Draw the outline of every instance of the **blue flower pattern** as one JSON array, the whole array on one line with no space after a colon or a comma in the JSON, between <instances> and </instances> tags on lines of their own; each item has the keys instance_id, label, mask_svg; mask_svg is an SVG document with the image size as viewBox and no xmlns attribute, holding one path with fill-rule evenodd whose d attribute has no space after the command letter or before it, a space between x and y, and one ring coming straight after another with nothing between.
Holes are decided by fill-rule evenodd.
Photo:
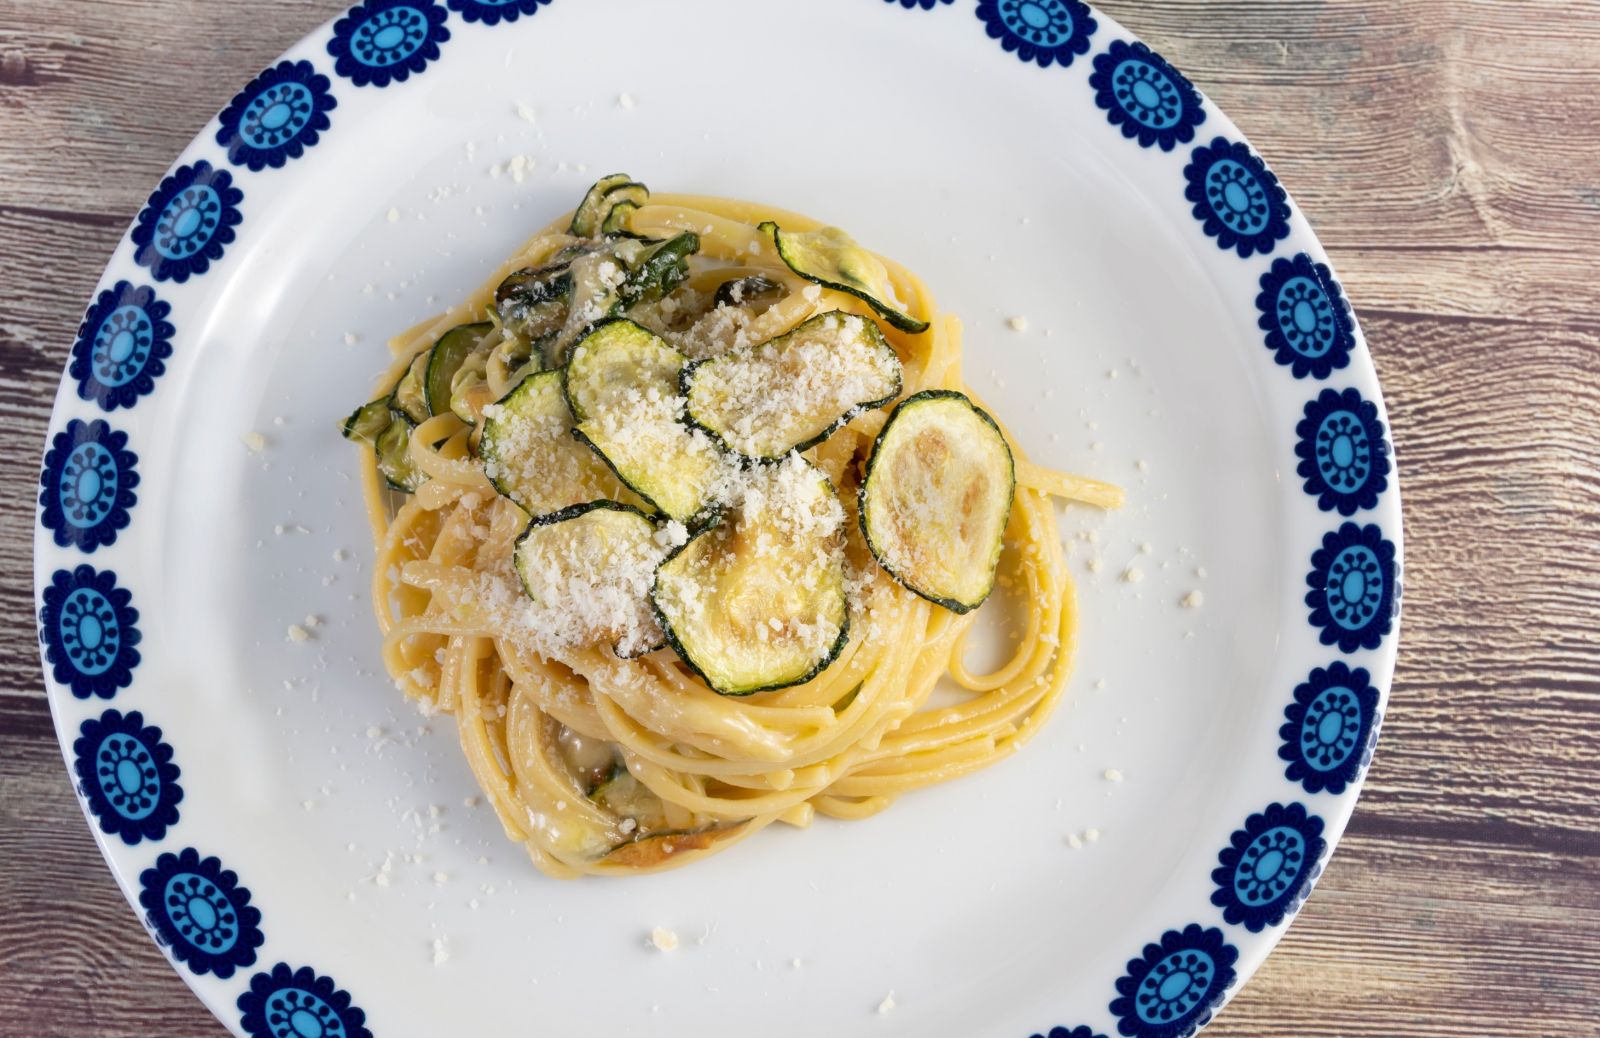
<instances>
[{"instance_id":1,"label":"blue flower pattern","mask_svg":"<svg viewBox=\"0 0 1600 1038\"><path fill-rule=\"evenodd\" d=\"M1274 352L1277 364L1290 367L1295 378L1327 379L1334 370L1346 368L1355 345L1355 324L1341 287L1325 264L1316 263L1304 252L1290 259L1278 259L1260 280L1261 290L1256 299L1260 328L1267 333L1266 346Z\"/></svg>"},{"instance_id":2,"label":"blue flower pattern","mask_svg":"<svg viewBox=\"0 0 1600 1038\"><path fill-rule=\"evenodd\" d=\"M165 360L172 355L171 339L176 330L168 320L171 308L148 287L136 287L127 281L118 281L112 288L102 291L86 313L75 338L68 375L78 383L78 395L110 412L120 407L130 408L154 389L155 379L165 372Z\"/></svg>"},{"instance_id":3,"label":"blue flower pattern","mask_svg":"<svg viewBox=\"0 0 1600 1038\"><path fill-rule=\"evenodd\" d=\"M1271 804L1262 813L1249 816L1244 827L1231 835L1229 844L1219 854L1219 867L1211 873L1216 889L1211 898L1229 924L1243 925L1253 933L1281 924L1305 899L1320 871L1320 862L1327 843L1322 837L1324 823L1300 804Z\"/></svg>"},{"instance_id":4,"label":"blue flower pattern","mask_svg":"<svg viewBox=\"0 0 1600 1038\"><path fill-rule=\"evenodd\" d=\"M1321 629L1322 644L1337 644L1344 653L1377 648L1391 629L1399 591L1396 580L1394 545L1383 537L1379 526L1348 523L1324 536L1323 547L1314 553L1307 581L1310 589L1305 600L1311 611L1310 622Z\"/></svg>"},{"instance_id":5,"label":"blue flower pattern","mask_svg":"<svg viewBox=\"0 0 1600 1038\"><path fill-rule=\"evenodd\" d=\"M172 761L174 751L163 741L160 728L146 725L138 710L125 715L112 708L98 718L84 721L74 745L74 766L80 789L103 831L117 836L130 846L145 840L159 841L178 820L177 806L183 795L177 780L181 772Z\"/></svg>"},{"instance_id":6,"label":"blue flower pattern","mask_svg":"<svg viewBox=\"0 0 1600 1038\"><path fill-rule=\"evenodd\" d=\"M99 572L85 564L72 571L57 570L44 592L40 618L40 636L46 647L46 659L55 681L70 688L76 698L87 699L93 696L109 699L132 682L132 671L141 659L136 647L141 636L136 626L138 612L131 607L131 592L116 586L116 575L110 571Z\"/></svg>"},{"instance_id":7,"label":"blue flower pattern","mask_svg":"<svg viewBox=\"0 0 1600 1038\"><path fill-rule=\"evenodd\" d=\"M327 45L328 53L335 58L335 71L357 86L384 87L423 72L440 54L440 45L451 38L446 24L449 12L433 0L364 0L335 24L334 35Z\"/></svg>"},{"instance_id":8,"label":"blue flower pattern","mask_svg":"<svg viewBox=\"0 0 1600 1038\"><path fill-rule=\"evenodd\" d=\"M1145 946L1142 957L1128 961L1125 975L1115 983L1119 997L1110 1004L1110 1010L1118 1019L1118 1032L1128 1038L1186 1038L1208 1022L1234 981L1238 951L1226 942L1220 930L1190 924L1181 931L1167 931L1159 942Z\"/></svg>"},{"instance_id":9,"label":"blue flower pattern","mask_svg":"<svg viewBox=\"0 0 1600 1038\"><path fill-rule=\"evenodd\" d=\"M140 875L140 903L146 910L148 923L160 943L170 946L173 956L197 975L212 973L223 980L256 961L256 950L263 942L259 911L250 904L250 892L214 857L201 858L195 848L186 848L178 854L166 853Z\"/></svg>"},{"instance_id":10,"label":"blue flower pattern","mask_svg":"<svg viewBox=\"0 0 1600 1038\"><path fill-rule=\"evenodd\" d=\"M1306 492L1317 499L1322 511L1337 511L1348 518L1359 510L1374 508L1387 485L1390 468L1388 445L1376 405L1363 399L1353 387L1341 393L1328 389L1306 405L1303 420L1298 424L1296 452L1301 459L1298 469Z\"/></svg>"},{"instance_id":11,"label":"blue flower pattern","mask_svg":"<svg viewBox=\"0 0 1600 1038\"><path fill-rule=\"evenodd\" d=\"M220 116L216 142L226 149L229 162L255 171L282 167L291 159L299 158L307 148L314 146L330 125L328 113L337 106L328 77L317 72L309 61L284 61L260 74L235 96Z\"/></svg>"},{"instance_id":12,"label":"blue flower pattern","mask_svg":"<svg viewBox=\"0 0 1600 1038\"><path fill-rule=\"evenodd\" d=\"M192 972L226 977L254 962L263 938L249 892L218 860L189 849L162 857L140 877L150 928ZM80 789L102 829L129 844L165 838L183 795L172 749L138 712L109 711L83 723L73 748ZM139 659L137 613L112 573L83 566L55 574L41 610L41 634L55 679L79 698L110 697L129 684ZM1237 953L1217 930L1191 925L1145 948L1117 984L1118 1032L1131 1038L1182 1038L1205 1024L1234 981ZM1229 923L1256 931L1280 923L1307 894L1324 850L1321 821L1298 804L1274 804L1235 833L1219 857L1214 898ZM1280 732L1287 777L1309 792L1341 793L1358 779L1376 740L1378 694L1365 671L1335 662L1297 687ZM125 434L74 419L54 440L42 478L44 521L58 544L93 552L127 526L138 476ZM172 352L171 308L150 289L122 281L99 295L79 330L70 370L81 397L111 412L149 394ZM243 194L227 172L200 160L162 180L131 233L137 261L159 282L203 275L234 239ZM281 167L317 143L336 105L331 82L308 61L285 61L257 76L223 111L216 137L232 164L254 172ZM1307 405L1299 433L1300 476L1323 510L1349 515L1375 506L1389 479L1388 445L1376 407L1354 391L1327 391ZM1398 594L1393 547L1376 528L1345 525L1314 555L1307 600L1325 644L1373 648L1387 633ZM1289 233L1287 197L1266 165L1244 145L1221 137L1195 150L1185 171L1195 215L1221 248L1245 257L1272 252ZM1355 328L1341 289L1326 267L1303 255L1277 260L1261 279L1260 322L1278 363L1319 379L1348 364ZM1095 58L1090 84L1109 122L1142 147L1170 151L1193 140L1206 118L1201 95L1183 75L1142 43L1116 41ZM364 0L340 19L327 46L337 73L357 86L383 87L424 71L450 37L447 11L435 0ZM330 978L282 962L255 976L238 1002L244 1030L254 1038L370 1038L364 1014ZM1081 0L980 0L977 13L990 36L1025 63L1068 66L1087 50L1098 23ZM494 25L533 15L551 0L443 0L466 21ZM1101 1038L1088 1027L1055 1027L1045 1038ZM955 0L885 0L907 9L932 10Z\"/></svg>"},{"instance_id":13,"label":"blue flower pattern","mask_svg":"<svg viewBox=\"0 0 1600 1038\"><path fill-rule=\"evenodd\" d=\"M1316 668L1295 690L1293 700L1284 710L1285 722L1279 729L1281 744L1277 755L1288 764L1284 774L1289 781L1298 782L1307 793L1342 794L1355 783L1372 758L1379 721L1379 691L1371 685L1369 673L1363 668L1352 668L1337 660L1325 668Z\"/></svg>"},{"instance_id":14,"label":"blue flower pattern","mask_svg":"<svg viewBox=\"0 0 1600 1038\"><path fill-rule=\"evenodd\" d=\"M1216 136L1209 146L1196 147L1184 172L1189 184L1185 195L1193 205L1193 215L1223 251L1234 250L1242 258L1269 253L1290 233L1287 195L1265 163L1244 144Z\"/></svg>"},{"instance_id":15,"label":"blue flower pattern","mask_svg":"<svg viewBox=\"0 0 1600 1038\"><path fill-rule=\"evenodd\" d=\"M203 160L181 167L163 180L139 215L130 237L136 247L134 261L150 269L155 280L183 283L208 271L211 264L221 259L242 218L239 208L244 193L233 185L232 175Z\"/></svg>"},{"instance_id":16,"label":"blue flower pattern","mask_svg":"<svg viewBox=\"0 0 1600 1038\"><path fill-rule=\"evenodd\" d=\"M533 16L541 6L548 4L552 0L447 0L448 6L462 15L464 22L481 22L488 26L493 26L503 21L507 23L515 22L521 16Z\"/></svg>"},{"instance_id":17,"label":"blue flower pattern","mask_svg":"<svg viewBox=\"0 0 1600 1038\"><path fill-rule=\"evenodd\" d=\"M287 963L279 962L269 971L252 976L248 990L236 1000L242 1014L241 1027L250 1038L371 1038L371 1033L365 1026L365 1012L353 1004L349 994L336 986L331 978L320 976L308 966L293 970Z\"/></svg>"},{"instance_id":18,"label":"blue flower pattern","mask_svg":"<svg viewBox=\"0 0 1600 1038\"><path fill-rule=\"evenodd\" d=\"M1089 85L1096 90L1096 104L1107 113L1107 120L1130 139L1137 139L1143 148L1157 147L1170 153L1178 144L1193 141L1196 129L1206 118L1201 96L1185 76L1141 42L1128 43L1118 40L1112 42L1108 50L1095 58Z\"/></svg>"},{"instance_id":19,"label":"blue flower pattern","mask_svg":"<svg viewBox=\"0 0 1600 1038\"><path fill-rule=\"evenodd\" d=\"M1025 63L1036 63L1045 69L1056 63L1065 68L1089 49L1091 37L1097 29L1097 22L1088 6L1080 0L982 0L977 9L977 17L984 22L989 36L1000 41L1002 47Z\"/></svg>"},{"instance_id":20,"label":"blue flower pattern","mask_svg":"<svg viewBox=\"0 0 1600 1038\"><path fill-rule=\"evenodd\" d=\"M40 478L41 488L42 524L52 531L55 543L62 547L74 546L87 553L115 542L118 532L130 524L130 511L137 499L133 489L138 485L137 456L127 449L127 434L112 430L103 420L85 422L74 419L54 437Z\"/></svg>"}]
</instances>

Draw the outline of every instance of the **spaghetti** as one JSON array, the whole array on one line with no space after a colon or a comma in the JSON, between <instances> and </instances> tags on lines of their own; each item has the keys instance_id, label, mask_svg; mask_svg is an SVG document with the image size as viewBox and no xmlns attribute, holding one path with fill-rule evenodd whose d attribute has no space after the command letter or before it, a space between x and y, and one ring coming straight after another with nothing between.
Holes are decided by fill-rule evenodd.
<instances>
[{"instance_id":1,"label":"spaghetti","mask_svg":"<svg viewBox=\"0 0 1600 1038\"><path fill-rule=\"evenodd\" d=\"M1034 466L1007 433L1016 478L996 580L1022 607L1022 630L1011 658L992 673L974 673L963 660L976 613L952 611L909 589L874 561L857 516L856 495L888 409L862 409L800 455L829 479L848 518L837 534L848 579L848 621L837 652L820 672L798 684L745 696L721 695L672 648L620 656L609 640L552 639L529 627L515 557L531 516L489 478L482 456L483 416L540 367L549 367L505 320L504 285L582 246L565 219L533 238L463 303L393 339L394 362L379 388L385 399L449 333L475 320L470 354L444 386L453 405L406 421L399 461L414 493L398 495L381 451L368 451L361 475L377 555L372 588L386 668L402 692L425 708L454 716L467 761L508 835L550 876L637 873L677 866L720 851L775 822L807 826L816 814L856 820L882 811L903 793L985 768L1016 751L1043 725L1061 698L1073 662L1074 594L1062 556L1053 497L1107 509L1120 505L1116 487ZM783 336L818 315L833 312L878 324L901 369L900 400L931 390L963 391L961 329L908 270L880 257L893 296L928 323L925 332L902 331L865 294L817 284L780 256L763 219L799 235L821 225L797 215L724 199L660 195L630 200L605 221L641 242L697 235L682 287L632 307L627 316L690 358L706 359ZM607 473L552 464L539 469L565 501L640 501ZM741 288L710 304L711 291L736 281ZM958 695L931 696L942 681Z\"/></svg>"}]
</instances>

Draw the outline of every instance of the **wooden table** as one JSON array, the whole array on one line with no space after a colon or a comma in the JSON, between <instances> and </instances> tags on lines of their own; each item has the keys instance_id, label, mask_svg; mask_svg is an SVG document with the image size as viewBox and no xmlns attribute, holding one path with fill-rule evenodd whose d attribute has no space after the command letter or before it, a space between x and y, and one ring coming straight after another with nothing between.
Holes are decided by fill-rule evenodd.
<instances>
[{"instance_id":1,"label":"wooden table","mask_svg":"<svg viewBox=\"0 0 1600 1038\"><path fill-rule=\"evenodd\" d=\"M1101 5L1174 61L1244 127L1318 229L1363 319L1388 397L1406 494L1408 571L1403 647L1384 739L1360 809L1319 890L1274 956L1208 1034L1225 1036L1600 1036L1600 3L1585 0L1108 0ZM0 1033L24 1037L223 1034L147 938L104 867L70 790L41 690L30 579L35 487L46 416L85 302L109 252L169 161L246 78L340 6L339 0L269 0L248 4L184 0L0 0L0 424L12 449L1 452L0 595L7 621L0 638Z\"/></svg>"}]
</instances>

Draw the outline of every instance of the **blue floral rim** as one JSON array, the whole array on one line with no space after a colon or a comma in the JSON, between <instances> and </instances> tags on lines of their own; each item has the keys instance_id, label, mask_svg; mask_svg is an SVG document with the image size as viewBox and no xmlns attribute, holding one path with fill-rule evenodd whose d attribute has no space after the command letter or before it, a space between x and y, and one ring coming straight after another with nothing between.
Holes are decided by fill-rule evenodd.
<instances>
[{"instance_id":1,"label":"blue floral rim","mask_svg":"<svg viewBox=\"0 0 1600 1038\"><path fill-rule=\"evenodd\" d=\"M272 945L270 920L240 876L187 842L182 754L161 726L161 692L140 679L146 627L124 576L136 570L125 539L139 536L144 420L170 369L184 362L182 334L199 322L193 284L222 279L254 228L250 203L263 178L317 159L319 144L344 130L340 105L358 91L401 90L446 58L456 35L531 23L553 0L360 0L289 57L251 78L149 196L128 236L130 260L113 264L80 322L39 477L37 555L49 564L36 601L45 671L80 800L112 866L134 872L142 919L187 979L226 985L231 1027L253 1038L316 1034L338 1038L371 1038L366 1012L333 978ZM1281 932L1313 889L1373 756L1387 695L1381 659L1392 658L1403 587L1393 447L1354 314L1341 286L1273 171L1176 67L1081 0L883 0L915 14L967 8L974 39L987 39L1016 75L1049 77L1078 94L1119 149L1168 165L1171 195L1189 210L1196 243L1242 266L1253 287L1236 304L1253 321L1263 374L1305 401L1293 426L1282 430L1293 488L1325 523L1316 540L1302 545L1306 629L1327 659L1284 689L1271 755L1282 782L1272 801L1217 835L1215 865L1203 879L1211 899L1131 954L1108 988L1097 1026L1042 1026L1034 1038L1183 1038L1202 1028L1238 987L1240 947L1258 934Z\"/></svg>"}]
</instances>

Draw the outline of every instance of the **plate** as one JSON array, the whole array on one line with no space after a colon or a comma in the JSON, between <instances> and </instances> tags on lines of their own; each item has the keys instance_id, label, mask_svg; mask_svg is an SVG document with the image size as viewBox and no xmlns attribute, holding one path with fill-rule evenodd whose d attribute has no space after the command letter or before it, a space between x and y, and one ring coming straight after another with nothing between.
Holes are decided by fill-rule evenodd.
<instances>
[{"instance_id":1,"label":"plate","mask_svg":"<svg viewBox=\"0 0 1600 1038\"><path fill-rule=\"evenodd\" d=\"M1314 883L1353 808L1393 675L1401 572L1400 501L1382 401L1366 346L1311 228L1237 128L1160 57L1077 0L821 0L756 8L747 0L364 0L255 77L180 157L118 247L88 309L54 408L41 483L35 571L49 697L68 766L103 853L135 910L202 1000L238 1035L389 1036L500 1032L735 1035L1174 1036L1203 1025L1261 963ZM384 338L449 305L599 176L623 168L658 188L759 199L824 218L917 270L968 327L968 378L1041 461L1125 484L1132 504L1113 516L1073 508L1062 521L1082 609L1081 655L1065 706L1023 753L981 774L908 797L874 820L771 831L692 869L623 881L552 882L535 873L481 805L447 720L418 716L384 679L366 593L371 558L351 453L334 426L382 368ZM655 926L681 935L674 953L647 946Z\"/></svg>"}]
</instances>

